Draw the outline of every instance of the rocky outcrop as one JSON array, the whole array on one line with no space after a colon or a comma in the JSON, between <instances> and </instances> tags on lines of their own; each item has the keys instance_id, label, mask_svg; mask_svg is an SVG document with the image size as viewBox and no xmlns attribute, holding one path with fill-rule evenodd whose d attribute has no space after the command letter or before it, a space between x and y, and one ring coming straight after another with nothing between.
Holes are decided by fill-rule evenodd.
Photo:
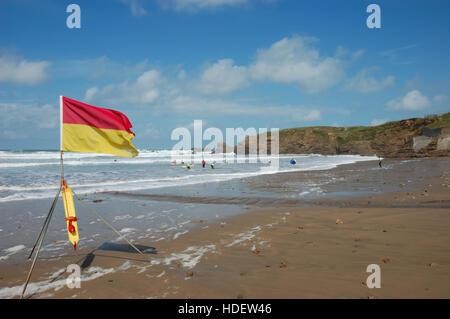
<instances>
[{"instance_id":1,"label":"rocky outcrop","mask_svg":"<svg viewBox=\"0 0 450 319\"><path fill-rule=\"evenodd\" d=\"M439 137L437 143L437 150L441 151L445 151L450 149L450 128L445 128L442 133Z\"/></svg>"},{"instance_id":2,"label":"rocky outcrop","mask_svg":"<svg viewBox=\"0 0 450 319\"><path fill-rule=\"evenodd\" d=\"M424 136L418 136L413 138L413 146L412 146L415 152L418 152L426 147L432 143L433 139L432 137Z\"/></svg>"},{"instance_id":3,"label":"rocky outcrop","mask_svg":"<svg viewBox=\"0 0 450 319\"><path fill-rule=\"evenodd\" d=\"M385 157L416 157L439 156L450 156L450 112L442 115L423 118L415 118L386 123L378 126L362 127L304 127L280 130L279 135L279 152L297 154L322 154L326 155L337 154L375 155ZM248 154L248 136L245 141L246 145L246 151ZM270 140L270 132L267 136ZM268 147L270 153L270 141Z\"/></svg>"}]
</instances>

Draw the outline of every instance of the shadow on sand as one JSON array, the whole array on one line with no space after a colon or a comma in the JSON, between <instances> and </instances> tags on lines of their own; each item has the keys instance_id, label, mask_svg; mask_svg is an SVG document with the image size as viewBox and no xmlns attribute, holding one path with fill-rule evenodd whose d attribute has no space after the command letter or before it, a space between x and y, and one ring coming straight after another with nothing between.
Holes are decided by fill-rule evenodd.
<instances>
[{"instance_id":1,"label":"shadow on sand","mask_svg":"<svg viewBox=\"0 0 450 319\"><path fill-rule=\"evenodd\" d=\"M127 244L105 242L85 255L74 263L80 265L81 270L85 270L87 268L91 266L96 256L117 259L131 260L135 261L144 262L148 262L148 260L144 260L136 258L132 258L124 256L118 256L96 253L99 252L106 251L127 253L140 254L129 245ZM146 255L149 254L157 254L157 249L153 247L149 246L142 245L136 244L135 246L143 253ZM54 282L62 278L65 273L61 273L61 274L53 278L50 282ZM32 293L25 297L25 299L29 299L36 295L36 293Z\"/></svg>"}]
</instances>

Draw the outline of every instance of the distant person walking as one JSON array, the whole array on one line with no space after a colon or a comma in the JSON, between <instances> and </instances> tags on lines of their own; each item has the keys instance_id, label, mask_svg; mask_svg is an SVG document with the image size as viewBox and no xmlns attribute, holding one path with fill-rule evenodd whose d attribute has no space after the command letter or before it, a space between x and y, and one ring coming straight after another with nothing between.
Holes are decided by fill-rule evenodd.
<instances>
[{"instance_id":1,"label":"distant person walking","mask_svg":"<svg viewBox=\"0 0 450 319\"><path fill-rule=\"evenodd\" d=\"M378 164L381 169L382 167L382 163L381 159L379 159L379 163Z\"/></svg>"},{"instance_id":2,"label":"distant person walking","mask_svg":"<svg viewBox=\"0 0 450 319\"><path fill-rule=\"evenodd\" d=\"M202 167L205 168L206 163L204 159L202 161Z\"/></svg>"}]
</instances>

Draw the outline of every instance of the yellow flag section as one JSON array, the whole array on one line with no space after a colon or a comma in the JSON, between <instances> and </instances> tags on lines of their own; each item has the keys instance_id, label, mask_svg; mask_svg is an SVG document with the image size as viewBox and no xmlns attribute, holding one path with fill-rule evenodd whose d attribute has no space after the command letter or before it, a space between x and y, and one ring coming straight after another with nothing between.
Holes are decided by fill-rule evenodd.
<instances>
[{"instance_id":1,"label":"yellow flag section","mask_svg":"<svg viewBox=\"0 0 450 319\"><path fill-rule=\"evenodd\" d=\"M63 198L65 213L65 217L67 225L68 234L69 240L74 247L75 252L76 251L76 247L79 240L79 236L77 223L77 219L73 200L72 191L63 179Z\"/></svg>"}]
</instances>

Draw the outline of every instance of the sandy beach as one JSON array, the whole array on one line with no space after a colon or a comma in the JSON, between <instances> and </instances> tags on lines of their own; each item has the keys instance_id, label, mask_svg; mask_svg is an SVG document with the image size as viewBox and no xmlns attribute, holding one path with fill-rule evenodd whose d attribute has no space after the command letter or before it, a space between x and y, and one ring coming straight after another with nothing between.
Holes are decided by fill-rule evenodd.
<instances>
[{"instance_id":1,"label":"sandy beach","mask_svg":"<svg viewBox=\"0 0 450 319\"><path fill-rule=\"evenodd\" d=\"M391 191L367 195L349 191L345 196L333 196L307 200L242 201L236 198L229 199L228 205L240 212L230 217L208 220L198 219L194 228L169 239L153 242L147 239L134 242L145 251L145 257L135 253L122 241L106 242L94 249L81 249L75 254L69 248L57 258L43 258L39 260L29 286L27 298L450 298L450 160L446 158L414 160L407 165L414 174L393 170L376 183L371 180L379 177L381 172L375 171L356 179L348 173L358 165L378 165L373 162L346 165L332 170L337 175L343 174L349 176L337 186L341 189L348 189L369 184L376 188L395 184ZM22 261L1 264L0 298L17 298L31 263ZM80 265L82 270L81 288L70 289L64 285L67 277L66 266L73 263ZM259 177L249 182L254 190L262 186L261 180L271 181L268 185L275 186L301 177L279 175ZM381 288L367 288L366 281L368 275L366 269L369 264L378 264L381 269ZM211 205L211 214L215 214L215 196L208 199L196 197L202 204ZM117 193L116 198L136 195ZM407 179L416 181L408 186ZM192 197L187 203L196 202ZM176 198L182 202L187 198Z\"/></svg>"}]
</instances>

